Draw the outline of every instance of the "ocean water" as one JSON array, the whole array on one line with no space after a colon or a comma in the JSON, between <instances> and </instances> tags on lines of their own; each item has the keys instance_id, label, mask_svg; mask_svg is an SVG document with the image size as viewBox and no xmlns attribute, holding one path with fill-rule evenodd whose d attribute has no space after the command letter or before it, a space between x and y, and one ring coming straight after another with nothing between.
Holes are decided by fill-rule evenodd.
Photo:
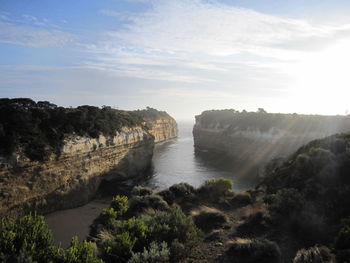
<instances>
[{"instance_id":1,"label":"ocean water","mask_svg":"<svg viewBox=\"0 0 350 263\"><path fill-rule=\"evenodd\" d=\"M194 122L179 122L179 137L170 141L162 143L156 145L153 158L153 176L142 185L145 185L160 190L168 187L176 183L186 182L194 186L200 186L205 180L222 177L231 178L234 182L234 191L244 190L254 185L244 180L245 174L238 170L239 165L234 165L231 161L226 159L221 155L213 154L209 152L194 150L192 131ZM96 218L102 209L108 207L109 200L95 200L81 207L59 211L49 214L45 217L48 225L53 232L56 243L64 247L68 246L72 236L77 236L82 241L88 234L89 228L94 218Z\"/></svg>"},{"instance_id":2,"label":"ocean water","mask_svg":"<svg viewBox=\"0 0 350 263\"><path fill-rule=\"evenodd\" d=\"M241 170L239 164L234 165L229 159L221 155L204 151L195 150L192 132L194 122L179 122L179 137L170 141L158 144L155 147L153 162L154 169L152 178L147 182L144 185L157 189L164 189L176 183L185 182L197 187L205 181L209 179L224 177L232 179L234 182L234 190L238 191L246 189L253 186L252 182L245 180Z\"/></svg>"}]
</instances>

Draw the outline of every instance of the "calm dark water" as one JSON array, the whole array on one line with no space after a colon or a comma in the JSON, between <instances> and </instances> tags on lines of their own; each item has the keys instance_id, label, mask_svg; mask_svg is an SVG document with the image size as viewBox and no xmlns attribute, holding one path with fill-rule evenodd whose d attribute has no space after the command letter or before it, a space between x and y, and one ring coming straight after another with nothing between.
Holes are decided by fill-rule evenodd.
<instances>
[{"instance_id":1,"label":"calm dark water","mask_svg":"<svg viewBox=\"0 0 350 263\"><path fill-rule=\"evenodd\" d=\"M233 165L231 161L226 159L222 155L218 155L214 153L195 151L192 133L194 122L179 122L179 138L160 144L156 144L153 161L154 169L153 176L145 185L149 186L156 189L161 189L166 188L176 183L182 182L186 182L194 186L198 186L208 179L223 177L229 178L234 181L234 190L243 190L252 186L252 183L246 181L241 177L242 172L237 165Z\"/></svg>"},{"instance_id":2,"label":"calm dark water","mask_svg":"<svg viewBox=\"0 0 350 263\"><path fill-rule=\"evenodd\" d=\"M196 186L202 184L205 180L222 177L231 178L234 182L234 190L245 190L253 185L246 181L237 167L231 162L219 155L206 152L199 152L194 150L192 132L193 122L179 122L179 138L163 143L156 145L153 160L154 171L152 177L143 184L156 189L163 189L180 182L186 182ZM103 208L108 206L109 201L103 200L95 200L84 206L73 209L55 212L46 216L46 221L53 232L56 242L64 247L68 246L72 236L76 235L81 240L88 236L89 226Z\"/></svg>"}]
</instances>

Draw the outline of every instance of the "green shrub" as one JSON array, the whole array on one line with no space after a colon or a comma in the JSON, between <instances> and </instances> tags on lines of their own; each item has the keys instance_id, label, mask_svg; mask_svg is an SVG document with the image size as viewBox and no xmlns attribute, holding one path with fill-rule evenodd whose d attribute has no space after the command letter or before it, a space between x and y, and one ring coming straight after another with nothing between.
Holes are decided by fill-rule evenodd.
<instances>
[{"instance_id":1,"label":"green shrub","mask_svg":"<svg viewBox=\"0 0 350 263\"><path fill-rule=\"evenodd\" d=\"M146 248L150 248L150 244L153 242L159 243L166 242L170 249L170 259L173 261L177 260L185 254L199 239L199 231L193 222L192 218L185 215L180 208L176 207L165 211L155 211L154 216L145 215L130 218L126 220L116 219L116 213L112 207L110 210L115 213L106 212L101 214L95 221L101 224L99 231L95 233L97 245L102 253L102 257L106 262L123 261L129 260L132 254L141 253L136 255L137 258L142 257L142 251ZM160 196L154 195L148 196L136 196L135 199L145 199L152 203L153 198L158 204L159 199L168 207L166 203ZM130 206L133 206L132 201Z\"/></svg>"},{"instance_id":2,"label":"green shrub","mask_svg":"<svg viewBox=\"0 0 350 263\"><path fill-rule=\"evenodd\" d=\"M66 263L103 263L103 261L102 260L97 258L96 253L96 248L94 243L85 241L85 239L81 244L79 241L77 237L73 237L71 241L70 247L65 251L64 259L63 262Z\"/></svg>"},{"instance_id":3,"label":"green shrub","mask_svg":"<svg viewBox=\"0 0 350 263\"><path fill-rule=\"evenodd\" d=\"M150 229L150 239L156 241L160 242L164 241L170 244L176 239L181 243L191 245L195 243L198 239L199 231L195 225L191 217L187 216L183 213L181 209L176 207L168 211L161 212L157 212L154 216L146 216L142 217L146 224Z\"/></svg>"},{"instance_id":4,"label":"green shrub","mask_svg":"<svg viewBox=\"0 0 350 263\"><path fill-rule=\"evenodd\" d=\"M219 228L223 228L228 223L228 219L226 215L224 214L219 210L211 208L205 207L203 207L203 208L198 211L197 211L192 215L195 223L197 227L206 232L210 232L211 230Z\"/></svg>"},{"instance_id":5,"label":"green shrub","mask_svg":"<svg viewBox=\"0 0 350 263\"><path fill-rule=\"evenodd\" d=\"M269 209L274 212L276 212L282 215L288 215L293 212L297 212L301 210L303 206L305 201L303 195L297 190L293 188L287 188L279 190L278 190L276 194L267 195L264 200L268 205L269 203Z\"/></svg>"},{"instance_id":6,"label":"green shrub","mask_svg":"<svg viewBox=\"0 0 350 263\"><path fill-rule=\"evenodd\" d=\"M145 196L135 196L130 199L130 207L127 213L128 216L136 216L141 214L148 210L157 210L164 211L169 209L168 205L161 196L157 195L147 195Z\"/></svg>"},{"instance_id":7,"label":"green shrub","mask_svg":"<svg viewBox=\"0 0 350 263\"><path fill-rule=\"evenodd\" d=\"M102 263L104 262L96 257L96 250L93 243L84 241L83 243L80 243L77 238L73 238L70 246L66 251L54 245L52 234L45 222L43 216L29 215L21 218L15 221L7 219L2 219L0 225L0 261L8 263L46 263L50 262L59 263Z\"/></svg>"},{"instance_id":8,"label":"green shrub","mask_svg":"<svg viewBox=\"0 0 350 263\"><path fill-rule=\"evenodd\" d=\"M243 207L248 205L252 203L252 196L247 192L243 192L235 194L233 198L229 200L229 204L234 207Z\"/></svg>"},{"instance_id":9,"label":"green shrub","mask_svg":"<svg viewBox=\"0 0 350 263\"><path fill-rule=\"evenodd\" d=\"M342 220L342 226L335 240L336 255L337 261L337 262L342 263L348 262L350 257L350 218L348 218Z\"/></svg>"},{"instance_id":10,"label":"green shrub","mask_svg":"<svg viewBox=\"0 0 350 263\"><path fill-rule=\"evenodd\" d=\"M135 186L132 190L131 194L133 195L140 196L152 195L153 194L153 190L147 187L139 186Z\"/></svg>"},{"instance_id":11,"label":"green shrub","mask_svg":"<svg viewBox=\"0 0 350 263\"><path fill-rule=\"evenodd\" d=\"M126 262L130 257L134 246L136 241L134 238L132 238L129 232L122 232L124 233L113 235L113 239L101 240L97 243L100 249L102 256L103 259L107 262Z\"/></svg>"},{"instance_id":12,"label":"green shrub","mask_svg":"<svg viewBox=\"0 0 350 263\"><path fill-rule=\"evenodd\" d=\"M33 261L42 262L47 262L54 257L59 256L61 251L53 246L53 238L52 233L47 226L42 216L32 215L28 215L15 221L8 219L2 219L0 225L0 253L3 257L12 258L17 257L20 252L32 257Z\"/></svg>"},{"instance_id":13,"label":"green shrub","mask_svg":"<svg viewBox=\"0 0 350 263\"><path fill-rule=\"evenodd\" d=\"M144 248L144 250L141 254L141 252L137 253L133 253L131 259L127 262L130 263L168 263L169 261L170 251L167 245L167 243L163 242L159 244L153 241L150 245L149 249Z\"/></svg>"},{"instance_id":14,"label":"green shrub","mask_svg":"<svg viewBox=\"0 0 350 263\"><path fill-rule=\"evenodd\" d=\"M335 247L338 249L350 249L350 218L346 219L343 219L342 222L342 226L336 238L335 243Z\"/></svg>"},{"instance_id":15,"label":"green shrub","mask_svg":"<svg viewBox=\"0 0 350 263\"><path fill-rule=\"evenodd\" d=\"M172 205L173 204L175 200L175 196L173 192L167 189L165 190L164 190L160 192L158 192L158 195L162 196L163 199L170 205Z\"/></svg>"},{"instance_id":16,"label":"green shrub","mask_svg":"<svg viewBox=\"0 0 350 263\"><path fill-rule=\"evenodd\" d=\"M108 208L110 209L103 209L99 216L96 218L94 220L91 226L90 227L90 235L95 236L100 230L100 229L104 228L108 229L112 228L115 224L117 219L118 213L112 208Z\"/></svg>"},{"instance_id":17,"label":"green shrub","mask_svg":"<svg viewBox=\"0 0 350 263\"><path fill-rule=\"evenodd\" d=\"M127 211L128 207L128 199L126 196L122 196L116 195L118 196L113 197L109 208L107 209L103 209L102 211L97 218L95 218L93 222L90 226L90 235L92 236L96 236L103 228L108 229L112 229L116 223L118 218L120 218Z\"/></svg>"},{"instance_id":18,"label":"green shrub","mask_svg":"<svg viewBox=\"0 0 350 263\"><path fill-rule=\"evenodd\" d=\"M175 196L176 197L185 197L191 194L194 194L195 192L195 190L193 186L187 183L183 182L180 183L172 185L169 189Z\"/></svg>"},{"instance_id":19,"label":"green shrub","mask_svg":"<svg viewBox=\"0 0 350 263\"><path fill-rule=\"evenodd\" d=\"M233 182L231 180L224 178L219 178L217 179L213 179L205 181L205 182L198 190L199 194L207 195L212 198L218 199L225 196L231 191L233 186Z\"/></svg>"},{"instance_id":20,"label":"green shrub","mask_svg":"<svg viewBox=\"0 0 350 263\"><path fill-rule=\"evenodd\" d=\"M121 216L127 211L128 207L128 199L126 196L122 196L116 195L118 196L113 197L112 201L110 205L110 208L113 208L116 213L117 213L117 217Z\"/></svg>"},{"instance_id":21,"label":"green shrub","mask_svg":"<svg viewBox=\"0 0 350 263\"><path fill-rule=\"evenodd\" d=\"M236 240L226 252L226 255L232 263L257 263L255 262L264 263L281 263L281 253L279 248L277 244L266 239L252 239L254 240L246 239L239 239L241 240Z\"/></svg>"},{"instance_id":22,"label":"green shrub","mask_svg":"<svg viewBox=\"0 0 350 263\"><path fill-rule=\"evenodd\" d=\"M327 247L321 246L322 247L316 246L315 246L305 250L307 249L302 249L298 251L293 261L293 263L308 263L312 262L323 263L330 263L334 262L334 258L330 251Z\"/></svg>"}]
</instances>

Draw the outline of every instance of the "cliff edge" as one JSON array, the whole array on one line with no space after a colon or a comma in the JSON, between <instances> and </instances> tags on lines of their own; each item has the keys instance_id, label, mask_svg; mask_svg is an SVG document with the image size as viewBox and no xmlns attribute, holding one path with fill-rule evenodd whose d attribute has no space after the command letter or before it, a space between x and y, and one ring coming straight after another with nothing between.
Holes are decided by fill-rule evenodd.
<instances>
[{"instance_id":1,"label":"cliff edge","mask_svg":"<svg viewBox=\"0 0 350 263\"><path fill-rule=\"evenodd\" d=\"M350 131L350 116L331 116L309 115L287 114L278 114L268 113L261 109L257 112L241 112L233 110L218 110L206 111L196 117L196 122L193 129L194 143L196 149L203 149L224 154L230 158L240 162L248 162L254 165L262 166L272 159L290 155L304 144L312 140L328 136L337 133Z\"/></svg>"},{"instance_id":2,"label":"cliff edge","mask_svg":"<svg viewBox=\"0 0 350 263\"><path fill-rule=\"evenodd\" d=\"M156 119L150 124L144 116L148 111L131 112L116 110L106 107L100 108L89 106L82 106L75 108L62 108L48 102L35 102L29 99L0 99L0 106L1 117L0 130L0 215L10 215L17 216L34 210L40 213L47 213L62 209L70 208L85 204L94 197L102 182L121 182L144 176L151 166L154 146L155 142L172 138L177 135L177 126L175 121L165 113L162 119Z\"/></svg>"}]
</instances>

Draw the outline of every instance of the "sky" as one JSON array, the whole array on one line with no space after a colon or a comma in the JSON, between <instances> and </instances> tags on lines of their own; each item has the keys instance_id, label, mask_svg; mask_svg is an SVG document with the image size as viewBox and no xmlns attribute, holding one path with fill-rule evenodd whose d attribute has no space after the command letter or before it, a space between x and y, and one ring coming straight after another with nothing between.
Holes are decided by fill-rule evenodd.
<instances>
[{"instance_id":1,"label":"sky","mask_svg":"<svg viewBox=\"0 0 350 263\"><path fill-rule=\"evenodd\" d=\"M350 80L350 1L346 0L117 0L0 0L0 97L27 97L37 100L46 100L62 106L94 105L98 106L107 105L120 109L133 110L148 106L166 111L178 120L191 119L205 110L218 109L230 109L254 111L261 107L270 112L281 112L313 114L349 114Z\"/></svg>"}]
</instances>

